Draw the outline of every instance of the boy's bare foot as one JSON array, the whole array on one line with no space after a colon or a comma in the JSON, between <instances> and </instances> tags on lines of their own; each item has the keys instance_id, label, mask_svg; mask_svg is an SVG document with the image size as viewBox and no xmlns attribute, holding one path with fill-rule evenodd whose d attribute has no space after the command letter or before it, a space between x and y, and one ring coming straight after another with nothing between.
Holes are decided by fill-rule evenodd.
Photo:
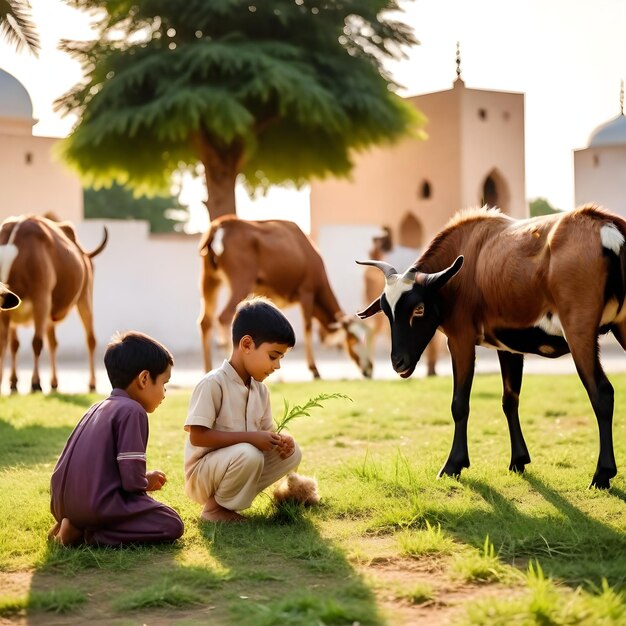
<instances>
[{"instance_id":1,"label":"boy's bare foot","mask_svg":"<svg viewBox=\"0 0 626 626\"><path fill-rule=\"evenodd\" d=\"M80 544L84 541L84 532L73 525L68 518L63 518L60 524L58 531L54 537L54 540L64 546L72 546Z\"/></svg>"},{"instance_id":2,"label":"boy's bare foot","mask_svg":"<svg viewBox=\"0 0 626 626\"><path fill-rule=\"evenodd\" d=\"M245 520L245 517L233 511L219 505L212 497L207 503L203 509L200 516L202 520L213 522L240 522Z\"/></svg>"},{"instance_id":3,"label":"boy's bare foot","mask_svg":"<svg viewBox=\"0 0 626 626\"><path fill-rule=\"evenodd\" d=\"M61 522L56 522L53 527L49 530L47 537L48 537L48 540L55 540L60 528L61 524Z\"/></svg>"}]
</instances>

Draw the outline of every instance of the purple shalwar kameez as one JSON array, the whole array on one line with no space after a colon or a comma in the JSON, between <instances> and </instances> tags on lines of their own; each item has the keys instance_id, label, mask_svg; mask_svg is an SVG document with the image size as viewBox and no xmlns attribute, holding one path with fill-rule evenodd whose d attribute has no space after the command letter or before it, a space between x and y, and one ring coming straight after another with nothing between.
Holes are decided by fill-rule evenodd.
<instances>
[{"instance_id":1,"label":"purple shalwar kameez","mask_svg":"<svg viewBox=\"0 0 626 626\"><path fill-rule=\"evenodd\" d=\"M183 534L183 523L176 511L150 497L145 491L148 484L146 476L146 450L149 430L147 412L122 389L114 389L108 398L90 408L71 434L57 463L51 478L51 511L57 521L67 518L76 527L85 531L85 541L90 544L116 546L128 543L174 541Z\"/></svg>"}]
</instances>

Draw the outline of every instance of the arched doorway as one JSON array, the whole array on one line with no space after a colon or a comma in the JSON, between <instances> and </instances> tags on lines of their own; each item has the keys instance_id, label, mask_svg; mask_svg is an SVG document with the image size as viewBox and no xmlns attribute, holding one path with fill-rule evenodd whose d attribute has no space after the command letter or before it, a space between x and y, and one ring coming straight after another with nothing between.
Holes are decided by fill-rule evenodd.
<instances>
[{"instance_id":1,"label":"arched doorway","mask_svg":"<svg viewBox=\"0 0 626 626\"><path fill-rule=\"evenodd\" d=\"M506 213L509 209L509 205L510 197L508 185L505 179L497 168L493 168L485 178L482 185L479 201L481 205L485 205L489 207L497 207Z\"/></svg>"},{"instance_id":2,"label":"arched doorway","mask_svg":"<svg viewBox=\"0 0 626 626\"><path fill-rule=\"evenodd\" d=\"M420 249L423 245L423 227L421 222L412 212L407 212L400 222L399 225L399 238L398 236L399 245L406 247Z\"/></svg>"}]
</instances>

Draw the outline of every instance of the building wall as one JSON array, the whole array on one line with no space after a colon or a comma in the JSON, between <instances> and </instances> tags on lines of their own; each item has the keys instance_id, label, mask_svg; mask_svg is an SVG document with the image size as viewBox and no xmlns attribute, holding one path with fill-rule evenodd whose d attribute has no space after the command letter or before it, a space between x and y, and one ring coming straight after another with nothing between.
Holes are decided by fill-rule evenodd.
<instances>
[{"instance_id":1,"label":"building wall","mask_svg":"<svg viewBox=\"0 0 626 626\"><path fill-rule=\"evenodd\" d=\"M10 216L32 213L37 214L53 212L61 218L77 222L83 218L83 193L79 179L63 165L53 159L53 148L59 139L19 134L1 134L0 139L0 189L2 189L2 201L0 205L0 221Z\"/></svg>"},{"instance_id":2,"label":"building wall","mask_svg":"<svg viewBox=\"0 0 626 626\"><path fill-rule=\"evenodd\" d=\"M462 207L481 206L483 202L483 181L495 168L502 177L507 189L507 200L501 208L514 218L526 218L529 214L526 198L525 181L525 165L524 94L509 93L470 89L457 89L462 100L461 113L461 132L460 149L462 153L461 164L460 191Z\"/></svg>"},{"instance_id":3,"label":"building wall","mask_svg":"<svg viewBox=\"0 0 626 626\"><path fill-rule=\"evenodd\" d=\"M574 151L575 204L578 206L590 202L595 202L614 212L626 217L626 183L624 183L624 174L626 170L626 146L617 146L615 147L590 148Z\"/></svg>"}]
</instances>

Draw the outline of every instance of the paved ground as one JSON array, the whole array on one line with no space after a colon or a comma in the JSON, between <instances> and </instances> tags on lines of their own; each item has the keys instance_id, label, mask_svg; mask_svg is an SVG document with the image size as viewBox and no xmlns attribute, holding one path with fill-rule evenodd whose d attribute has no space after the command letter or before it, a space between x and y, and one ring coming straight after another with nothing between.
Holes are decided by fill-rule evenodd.
<instances>
[{"instance_id":1,"label":"paved ground","mask_svg":"<svg viewBox=\"0 0 626 626\"><path fill-rule=\"evenodd\" d=\"M362 378L357 368L341 349L316 346L316 361L322 377L327 380L350 379ZM87 390L86 356L80 359L62 359L59 364L59 391L65 393L80 393ZM192 354L175 354L175 363L170 388L184 388L193 387L203 372L200 352ZM282 369L275 373L270 380L295 381L311 380L302 349L297 347L284 358ZM558 359L547 359L530 355L525 358L525 373L551 374L576 373L571 356L567 355ZM601 343L602 362L607 373L626 371L626 354L612 338L606 338ZM390 364L389 349L380 342L375 361L374 379L396 379L397 377ZM479 348L477 352L476 373L490 373L499 372L497 356L495 351ZM21 393L29 392L32 363L30 356L22 349L18 371L18 388ZM107 393L110 387L104 368L101 364L97 369L97 390L101 393ZM439 376L451 376L452 371L449 356L446 351L439 361L437 368ZM43 358L41 369L43 391L49 391L49 370L47 359ZM424 377L426 373L425 366L421 362L412 376ZM8 393L8 372L5 367L1 392ZM101 354L97 362L102 363Z\"/></svg>"}]
</instances>

